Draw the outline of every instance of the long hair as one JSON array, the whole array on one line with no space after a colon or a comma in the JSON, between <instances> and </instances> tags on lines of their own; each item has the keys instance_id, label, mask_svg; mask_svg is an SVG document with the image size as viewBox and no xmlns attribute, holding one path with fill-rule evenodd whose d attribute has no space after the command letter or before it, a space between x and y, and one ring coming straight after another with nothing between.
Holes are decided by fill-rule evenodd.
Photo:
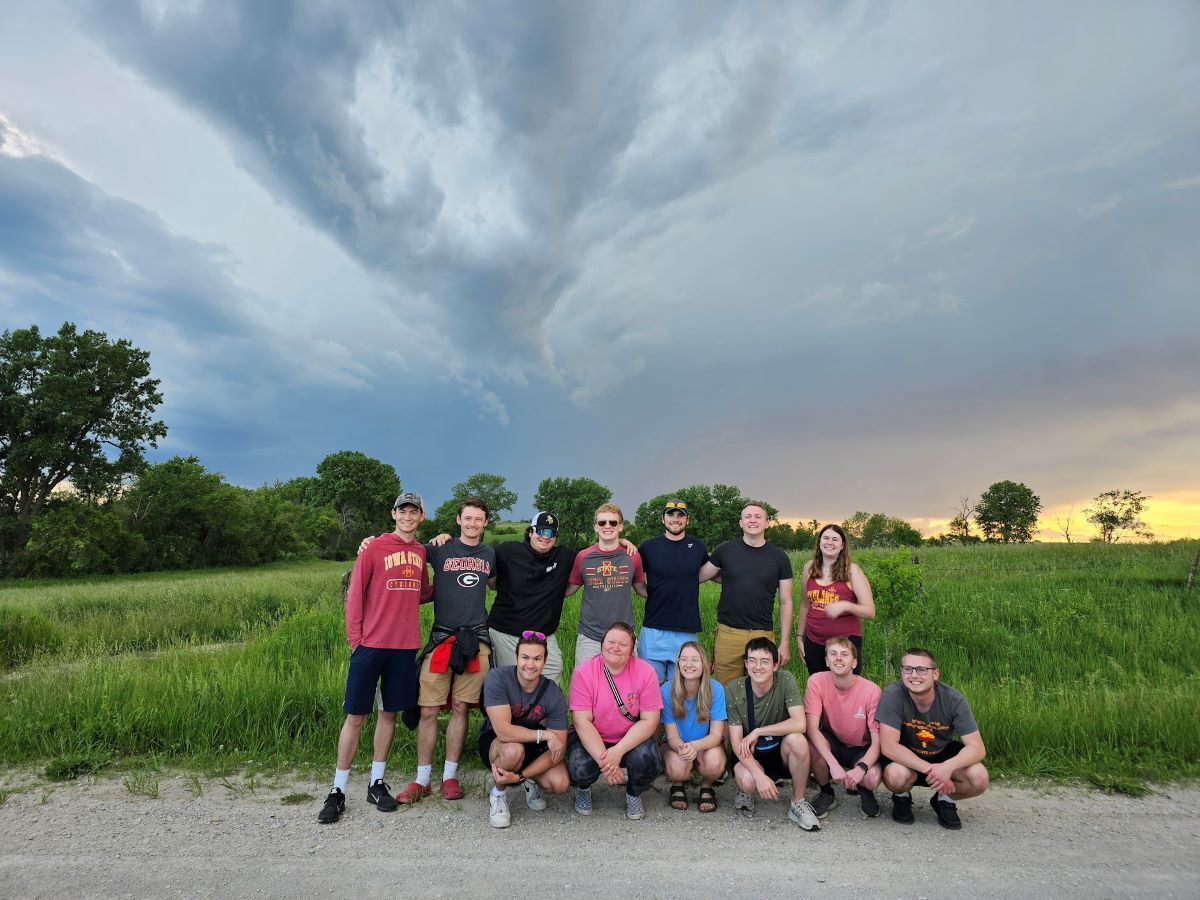
<instances>
[{"instance_id":1,"label":"long hair","mask_svg":"<svg viewBox=\"0 0 1200 900\"><path fill-rule=\"evenodd\" d=\"M821 550L820 541L825 532L831 530L840 536L843 542L843 546L841 551L834 561L832 568L832 580L842 582L849 582L851 573L850 542L843 528L836 524L827 524L818 532L810 569L810 573L815 579L822 576L824 564L824 558Z\"/></svg>"},{"instance_id":2,"label":"long hair","mask_svg":"<svg viewBox=\"0 0 1200 900\"><path fill-rule=\"evenodd\" d=\"M695 650L701 659L702 671L696 697L696 722L709 722L711 712L712 696L709 661L703 647L695 641L689 640L682 644L679 655L689 648ZM685 682L678 664L678 655L672 679L670 692L672 712L677 721L685 719L687 714Z\"/></svg>"}]
</instances>

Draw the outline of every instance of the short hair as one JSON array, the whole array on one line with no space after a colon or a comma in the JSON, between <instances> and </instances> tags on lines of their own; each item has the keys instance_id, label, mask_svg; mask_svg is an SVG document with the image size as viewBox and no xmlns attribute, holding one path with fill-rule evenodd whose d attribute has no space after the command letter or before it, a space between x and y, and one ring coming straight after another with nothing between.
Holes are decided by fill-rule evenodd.
<instances>
[{"instance_id":1,"label":"short hair","mask_svg":"<svg viewBox=\"0 0 1200 900\"><path fill-rule=\"evenodd\" d=\"M760 636L751 639L746 643L743 655L743 660L747 659L750 653L756 651L765 651L771 654L773 662L779 663L779 649L775 642L769 638Z\"/></svg>"},{"instance_id":2,"label":"short hair","mask_svg":"<svg viewBox=\"0 0 1200 900\"><path fill-rule=\"evenodd\" d=\"M602 640L607 638L608 634L615 630L621 631L629 636L632 641L636 644L636 636L633 627L624 621L615 621L608 626L604 631Z\"/></svg>"},{"instance_id":3,"label":"short hair","mask_svg":"<svg viewBox=\"0 0 1200 900\"><path fill-rule=\"evenodd\" d=\"M539 638L532 634L528 637L519 637L516 644L515 655L519 656L521 646L526 645L538 646L544 650L544 659L548 654L548 646L546 638Z\"/></svg>"},{"instance_id":4,"label":"short hair","mask_svg":"<svg viewBox=\"0 0 1200 900\"><path fill-rule=\"evenodd\" d=\"M766 517L768 516L767 509L764 502L755 500L750 500L743 505L739 514L739 517L745 514L746 509L753 507L761 509Z\"/></svg>"},{"instance_id":5,"label":"short hair","mask_svg":"<svg viewBox=\"0 0 1200 900\"><path fill-rule=\"evenodd\" d=\"M850 650L855 660L858 660L858 650L854 643L848 637L838 636L827 640L825 647L827 652L830 647L837 646L841 646Z\"/></svg>"},{"instance_id":6,"label":"short hair","mask_svg":"<svg viewBox=\"0 0 1200 900\"><path fill-rule=\"evenodd\" d=\"M486 518L490 518L490 510L486 503L483 499L476 497L469 497L462 500L458 507L457 515L461 516L463 510L467 507L474 507L482 510Z\"/></svg>"},{"instance_id":7,"label":"short hair","mask_svg":"<svg viewBox=\"0 0 1200 900\"><path fill-rule=\"evenodd\" d=\"M619 522L624 523L625 521L622 511L616 504L610 503L605 503L598 507L595 512L593 518L603 512L615 513L617 515Z\"/></svg>"},{"instance_id":8,"label":"short hair","mask_svg":"<svg viewBox=\"0 0 1200 900\"><path fill-rule=\"evenodd\" d=\"M932 668L939 668L936 659L932 652L926 649L918 647L913 647L906 650L901 655L901 660L905 656L912 655L923 656L929 659L932 664Z\"/></svg>"}]
</instances>

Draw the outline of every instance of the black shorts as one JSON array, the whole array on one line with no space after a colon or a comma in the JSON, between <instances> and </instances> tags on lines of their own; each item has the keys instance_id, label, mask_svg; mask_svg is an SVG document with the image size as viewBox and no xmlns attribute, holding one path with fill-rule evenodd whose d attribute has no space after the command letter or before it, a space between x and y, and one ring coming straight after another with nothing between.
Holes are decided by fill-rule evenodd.
<instances>
[{"instance_id":1,"label":"black shorts","mask_svg":"<svg viewBox=\"0 0 1200 900\"><path fill-rule=\"evenodd\" d=\"M802 637L804 652L804 662L810 676L828 670L826 658L826 645L813 642L805 633ZM856 648L856 660L852 674L861 675L862 663L862 635L852 635L847 637Z\"/></svg>"},{"instance_id":2,"label":"black shorts","mask_svg":"<svg viewBox=\"0 0 1200 900\"><path fill-rule=\"evenodd\" d=\"M767 777L775 781L791 778L791 773L782 759L782 740L769 750L755 749L753 754L755 759L762 767Z\"/></svg>"},{"instance_id":3,"label":"black shorts","mask_svg":"<svg viewBox=\"0 0 1200 900\"><path fill-rule=\"evenodd\" d=\"M546 742L537 743L531 742L521 744L524 750L524 754L521 762L517 767L516 771L521 771L549 750ZM486 768L490 768L491 764L490 757L490 748L496 737L496 733L490 728L480 730L477 745L480 758Z\"/></svg>"},{"instance_id":4,"label":"black shorts","mask_svg":"<svg viewBox=\"0 0 1200 900\"><path fill-rule=\"evenodd\" d=\"M844 743L830 730L825 727L820 727L821 734L825 737L836 760L841 767L847 770L855 766L865 755L870 745L860 746L851 746Z\"/></svg>"},{"instance_id":5,"label":"black shorts","mask_svg":"<svg viewBox=\"0 0 1200 900\"><path fill-rule=\"evenodd\" d=\"M343 709L347 715L369 715L374 709L376 686L380 687L382 711L397 712L417 705L417 690L416 649L373 648L360 645L351 653Z\"/></svg>"},{"instance_id":6,"label":"black shorts","mask_svg":"<svg viewBox=\"0 0 1200 900\"><path fill-rule=\"evenodd\" d=\"M942 750L935 754L927 756L917 754L922 759L931 763L940 763L952 758L964 749L965 745L961 742L955 740L948 743ZM924 787L929 787L924 773L917 773L915 786ZM880 760L884 765L893 761L885 759Z\"/></svg>"}]
</instances>

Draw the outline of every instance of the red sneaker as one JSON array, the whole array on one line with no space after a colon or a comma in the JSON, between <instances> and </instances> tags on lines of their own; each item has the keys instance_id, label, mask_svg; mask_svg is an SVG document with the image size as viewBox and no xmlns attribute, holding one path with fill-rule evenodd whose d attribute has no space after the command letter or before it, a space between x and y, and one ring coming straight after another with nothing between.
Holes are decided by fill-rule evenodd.
<instances>
[{"instance_id":1,"label":"red sneaker","mask_svg":"<svg viewBox=\"0 0 1200 900\"><path fill-rule=\"evenodd\" d=\"M414 804L421 799L430 795L431 791L430 786L422 785L414 781L403 791L395 797L396 802L401 805L409 805Z\"/></svg>"},{"instance_id":2,"label":"red sneaker","mask_svg":"<svg viewBox=\"0 0 1200 900\"><path fill-rule=\"evenodd\" d=\"M464 798L464 792L459 782L455 777L448 779L444 779L441 783L441 793L444 799L449 800L456 800Z\"/></svg>"}]
</instances>

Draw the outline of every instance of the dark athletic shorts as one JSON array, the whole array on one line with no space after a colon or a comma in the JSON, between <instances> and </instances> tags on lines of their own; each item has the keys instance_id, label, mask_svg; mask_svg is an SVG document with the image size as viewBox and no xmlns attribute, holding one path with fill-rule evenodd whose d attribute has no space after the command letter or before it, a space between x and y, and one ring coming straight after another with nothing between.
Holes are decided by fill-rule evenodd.
<instances>
[{"instance_id":1,"label":"dark athletic shorts","mask_svg":"<svg viewBox=\"0 0 1200 900\"><path fill-rule=\"evenodd\" d=\"M805 657L804 661L809 675L815 674L828 670L826 658L826 645L817 643L809 639L806 633L802 636ZM849 639L856 649L856 660L852 674L861 675L862 663L862 635L850 635Z\"/></svg>"},{"instance_id":2,"label":"dark athletic shorts","mask_svg":"<svg viewBox=\"0 0 1200 900\"><path fill-rule=\"evenodd\" d=\"M870 744L863 746L852 746L845 744L830 730L823 726L820 729L821 733L826 739L835 758L841 767L847 770L855 766L857 762L861 760L869 748Z\"/></svg>"},{"instance_id":3,"label":"dark athletic shorts","mask_svg":"<svg viewBox=\"0 0 1200 900\"><path fill-rule=\"evenodd\" d=\"M939 763L947 760L953 757L964 749L964 744L959 741L950 741L943 750L931 756L920 756L921 759L931 763ZM918 773L915 786L925 787L929 787L924 773ZM885 758L880 760L883 765L886 765L892 761Z\"/></svg>"},{"instance_id":4,"label":"dark athletic shorts","mask_svg":"<svg viewBox=\"0 0 1200 900\"><path fill-rule=\"evenodd\" d=\"M383 711L397 712L417 705L417 689L416 650L375 648L359 645L351 655L343 709L347 715L368 715L373 711L377 684L380 688Z\"/></svg>"},{"instance_id":5,"label":"dark athletic shorts","mask_svg":"<svg viewBox=\"0 0 1200 900\"><path fill-rule=\"evenodd\" d=\"M524 751L523 759L515 771L521 771L549 750L546 742L536 743L531 742L522 744ZM480 731L477 744L480 758L486 768L490 769L491 763L489 754L491 745L496 740L496 733L490 729Z\"/></svg>"},{"instance_id":6,"label":"dark athletic shorts","mask_svg":"<svg viewBox=\"0 0 1200 900\"><path fill-rule=\"evenodd\" d=\"M753 756L763 768L766 775L774 781L791 778L791 773L782 759L782 740L772 748L764 751L755 749Z\"/></svg>"}]
</instances>

